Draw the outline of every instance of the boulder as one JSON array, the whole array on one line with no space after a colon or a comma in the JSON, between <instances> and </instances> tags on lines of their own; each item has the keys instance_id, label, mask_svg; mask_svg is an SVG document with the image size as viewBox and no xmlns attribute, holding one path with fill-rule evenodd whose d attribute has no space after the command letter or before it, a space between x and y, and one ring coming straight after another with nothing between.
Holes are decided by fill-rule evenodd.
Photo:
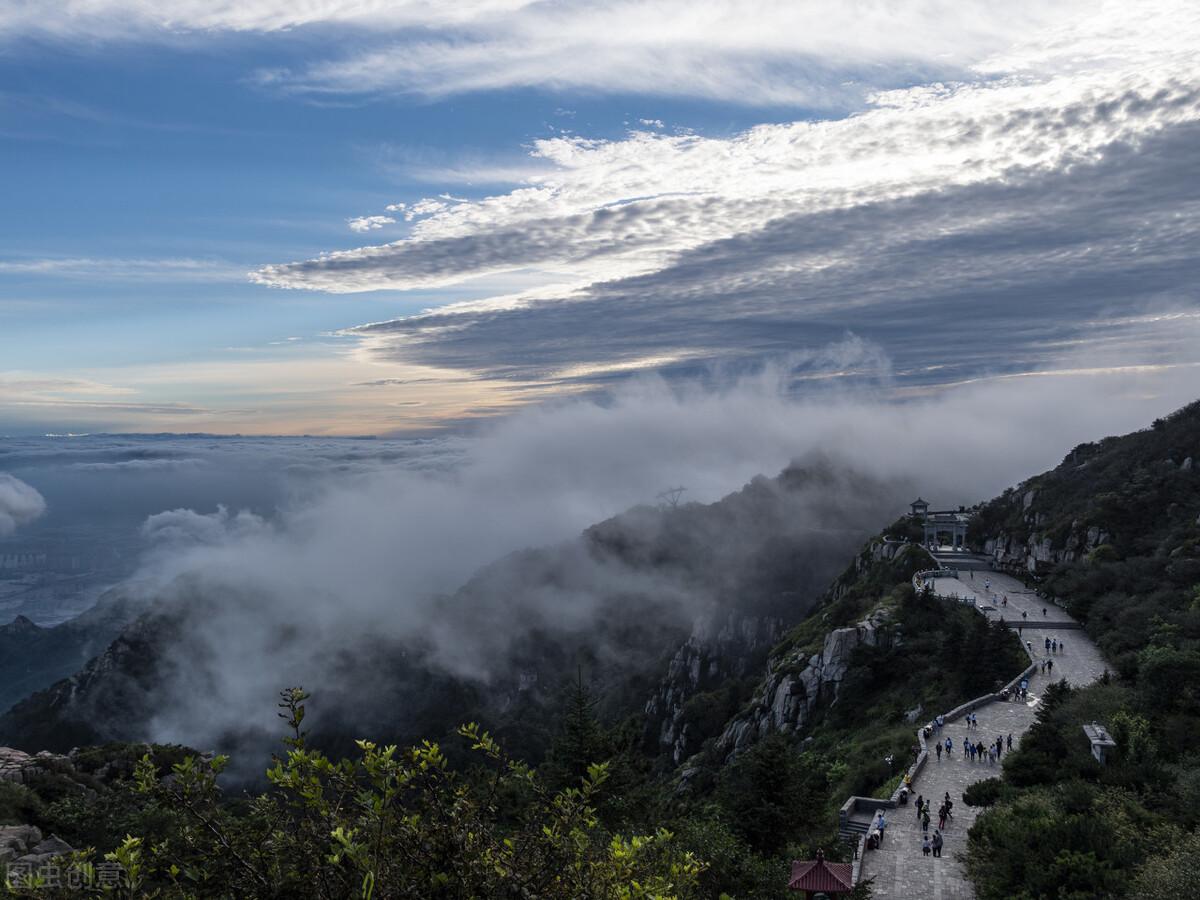
<instances>
[{"instance_id":1,"label":"boulder","mask_svg":"<svg viewBox=\"0 0 1200 900\"><path fill-rule=\"evenodd\" d=\"M31 848L31 853L39 855L59 855L73 852L74 848L55 835L52 835L39 842Z\"/></svg>"},{"instance_id":2,"label":"boulder","mask_svg":"<svg viewBox=\"0 0 1200 900\"><path fill-rule=\"evenodd\" d=\"M0 847L19 849L23 853L33 846L41 842L43 838L41 831L36 826L28 825L10 825L8 826L0 826Z\"/></svg>"}]
</instances>

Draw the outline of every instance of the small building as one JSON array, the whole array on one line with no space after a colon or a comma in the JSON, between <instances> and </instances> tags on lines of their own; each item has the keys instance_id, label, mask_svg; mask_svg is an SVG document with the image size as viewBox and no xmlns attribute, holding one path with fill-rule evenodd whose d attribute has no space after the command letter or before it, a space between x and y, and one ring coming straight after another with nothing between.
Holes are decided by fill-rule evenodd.
<instances>
[{"instance_id":1,"label":"small building","mask_svg":"<svg viewBox=\"0 0 1200 900\"><path fill-rule=\"evenodd\" d=\"M1106 753L1118 745L1105 727L1094 722L1082 726L1085 734L1089 740L1092 754L1096 760L1102 764L1106 764Z\"/></svg>"},{"instance_id":2,"label":"small building","mask_svg":"<svg viewBox=\"0 0 1200 900\"><path fill-rule=\"evenodd\" d=\"M927 546L939 547L948 545L956 551L965 550L969 518L967 514L947 511L937 511L926 514L923 521L924 529L924 541Z\"/></svg>"},{"instance_id":3,"label":"small building","mask_svg":"<svg viewBox=\"0 0 1200 900\"><path fill-rule=\"evenodd\" d=\"M922 523L924 532L924 545L931 547L949 546L957 551L966 549L966 543L969 515L962 506L957 510L931 510L929 502L919 497L910 504L911 518Z\"/></svg>"},{"instance_id":4,"label":"small building","mask_svg":"<svg viewBox=\"0 0 1200 900\"><path fill-rule=\"evenodd\" d=\"M792 890L805 891L806 900L814 900L819 896L830 896L847 895L853 891L853 866L849 863L829 863L824 860L823 850L818 850L816 861L794 861L788 887Z\"/></svg>"}]
</instances>

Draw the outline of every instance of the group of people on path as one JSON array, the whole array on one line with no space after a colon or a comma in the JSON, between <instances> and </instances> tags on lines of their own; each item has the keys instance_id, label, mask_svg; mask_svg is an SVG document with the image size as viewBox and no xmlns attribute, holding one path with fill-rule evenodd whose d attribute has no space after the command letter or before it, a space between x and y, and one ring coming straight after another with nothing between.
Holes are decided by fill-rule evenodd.
<instances>
[{"instance_id":1,"label":"group of people on path","mask_svg":"<svg viewBox=\"0 0 1200 900\"><path fill-rule=\"evenodd\" d=\"M953 803L947 791L938 813L938 825L931 838L929 828L931 819L930 812L931 802L919 796L917 800L917 817L922 827L922 855L940 857L944 842L943 832L946 828L947 820L952 817L952 809Z\"/></svg>"},{"instance_id":2,"label":"group of people on path","mask_svg":"<svg viewBox=\"0 0 1200 900\"><path fill-rule=\"evenodd\" d=\"M995 764L1001 758L1004 751L1012 749L1013 738L1011 732L1006 739L1001 736L997 736L996 740L987 746L981 741L976 742L964 737L962 742L963 761L982 762L986 757L990 764ZM947 737L944 742L935 743L934 747L939 763L944 752L947 759L952 757L954 744L951 738Z\"/></svg>"}]
</instances>

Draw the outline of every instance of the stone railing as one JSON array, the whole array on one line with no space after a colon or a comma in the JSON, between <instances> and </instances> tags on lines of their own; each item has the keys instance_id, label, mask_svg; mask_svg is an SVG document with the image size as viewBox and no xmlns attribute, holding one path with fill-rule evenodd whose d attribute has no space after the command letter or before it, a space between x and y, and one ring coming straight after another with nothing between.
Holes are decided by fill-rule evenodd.
<instances>
[{"instance_id":1,"label":"stone railing","mask_svg":"<svg viewBox=\"0 0 1200 900\"><path fill-rule=\"evenodd\" d=\"M857 834L852 869L852 882L857 884L860 878L862 861L871 822L876 811L880 809L895 809L899 803L896 798L885 799L851 796L839 810L839 837L849 838ZM853 821L853 815L862 808L868 812L868 820L865 824Z\"/></svg>"},{"instance_id":2,"label":"stone railing","mask_svg":"<svg viewBox=\"0 0 1200 900\"><path fill-rule=\"evenodd\" d=\"M918 571L913 575L912 582L914 589L919 593L926 589L926 582L936 578L958 578L960 570L952 568L940 568ZM947 595L933 594L937 599L952 600L959 602L974 603L974 598L965 598Z\"/></svg>"}]
</instances>

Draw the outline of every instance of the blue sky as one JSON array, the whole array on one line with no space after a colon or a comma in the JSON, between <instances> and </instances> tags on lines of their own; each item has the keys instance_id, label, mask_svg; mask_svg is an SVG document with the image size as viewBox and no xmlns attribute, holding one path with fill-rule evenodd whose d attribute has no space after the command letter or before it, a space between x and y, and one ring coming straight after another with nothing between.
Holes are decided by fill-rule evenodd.
<instances>
[{"instance_id":1,"label":"blue sky","mask_svg":"<svg viewBox=\"0 0 1200 900\"><path fill-rule=\"evenodd\" d=\"M679 377L790 361L799 383L827 374L878 379L901 389L1070 365L1192 365L1196 266L1179 241L1195 228L1195 197L1162 185L1194 183L1190 146L1197 121L1196 12L1183 3L1151 3L1134 18L1117 4L1016 4L1001 17L982 4L819 4L480 2L432 12L418 4L314 2L300 15L281 2L140 4L67 2L52 21L23 3L0 15L0 433L107 430L349 434L420 432L656 371ZM938 358L914 351L913 330L940 333ZM970 340L980 327L1006 336L1001 352Z\"/></svg>"}]
</instances>

